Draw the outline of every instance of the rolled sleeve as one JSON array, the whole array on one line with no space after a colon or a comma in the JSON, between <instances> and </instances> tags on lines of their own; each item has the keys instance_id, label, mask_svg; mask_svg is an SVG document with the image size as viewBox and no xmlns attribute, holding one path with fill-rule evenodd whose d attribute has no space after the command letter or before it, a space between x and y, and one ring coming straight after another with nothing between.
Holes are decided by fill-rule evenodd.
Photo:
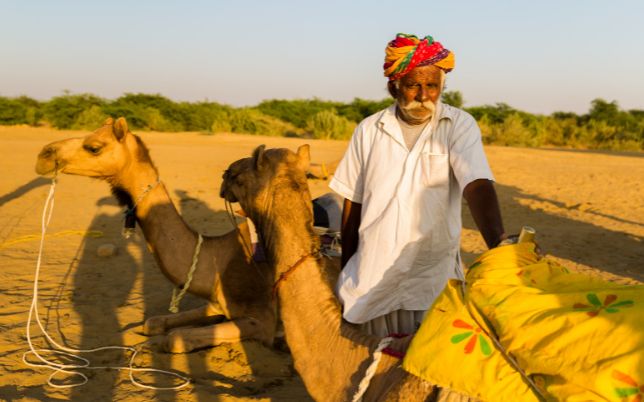
<instances>
[{"instance_id":1,"label":"rolled sleeve","mask_svg":"<svg viewBox=\"0 0 644 402\"><path fill-rule=\"evenodd\" d=\"M495 180L483 149L480 130L476 122L470 114L466 114L455 123L456 125L450 146L450 164L462 192L467 185L473 181L479 179Z\"/></svg>"},{"instance_id":2,"label":"rolled sleeve","mask_svg":"<svg viewBox=\"0 0 644 402\"><path fill-rule=\"evenodd\" d=\"M337 167L329 186L334 191L343 197L355 203L362 203L364 182L364 176L362 152L361 141L361 128L359 125L352 137L346 152L343 158Z\"/></svg>"}]
</instances>

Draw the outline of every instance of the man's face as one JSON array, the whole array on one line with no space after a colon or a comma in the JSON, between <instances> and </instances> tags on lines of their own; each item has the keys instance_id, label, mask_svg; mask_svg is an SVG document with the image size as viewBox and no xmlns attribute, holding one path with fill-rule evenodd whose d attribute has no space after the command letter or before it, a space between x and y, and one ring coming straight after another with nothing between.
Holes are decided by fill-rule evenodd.
<instances>
[{"instance_id":1,"label":"man's face","mask_svg":"<svg viewBox=\"0 0 644 402\"><path fill-rule=\"evenodd\" d=\"M397 101L400 117L409 124L420 124L425 122L432 118L435 110L435 106L440 96L442 87L442 74L440 68L432 65L428 65L415 68L398 80L397 86L394 84L390 85L389 90Z\"/></svg>"}]
</instances>

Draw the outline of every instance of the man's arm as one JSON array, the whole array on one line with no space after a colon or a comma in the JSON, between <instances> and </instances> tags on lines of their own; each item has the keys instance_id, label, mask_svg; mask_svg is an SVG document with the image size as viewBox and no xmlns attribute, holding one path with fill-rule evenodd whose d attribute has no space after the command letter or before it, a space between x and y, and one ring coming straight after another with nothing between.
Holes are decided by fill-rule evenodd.
<instances>
[{"instance_id":1,"label":"man's arm","mask_svg":"<svg viewBox=\"0 0 644 402\"><path fill-rule=\"evenodd\" d=\"M358 248L359 236L358 230L360 225L361 217L361 204L353 202L346 198L344 201L341 226L342 251L341 262L341 267L343 268Z\"/></svg>"},{"instance_id":2,"label":"man's arm","mask_svg":"<svg viewBox=\"0 0 644 402\"><path fill-rule=\"evenodd\" d=\"M463 195L467 202L474 220L488 247L492 248L498 245L506 236L504 232L503 224L496 192L492 181L485 179L478 179L467 184L463 192Z\"/></svg>"}]
</instances>

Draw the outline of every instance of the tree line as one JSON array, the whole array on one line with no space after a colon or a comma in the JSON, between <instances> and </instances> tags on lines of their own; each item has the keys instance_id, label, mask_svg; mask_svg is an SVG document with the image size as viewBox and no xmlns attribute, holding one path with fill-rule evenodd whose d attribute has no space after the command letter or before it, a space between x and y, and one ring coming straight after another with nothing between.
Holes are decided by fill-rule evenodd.
<instances>
[{"instance_id":1,"label":"tree line","mask_svg":"<svg viewBox=\"0 0 644 402\"><path fill-rule=\"evenodd\" d=\"M267 100L251 107L235 107L210 101L192 102L177 102L157 94L126 94L114 100L105 99L92 94L72 94L67 92L47 101L40 101L27 97L0 97L0 125L26 124L31 126L48 125L60 129L94 130L107 118L124 116L134 130L175 132L180 131L198 131L206 133L228 132L323 139L348 139L359 122L366 117L392 104L392 98L376 101L357 98L348 103L315 99L279 100ZM554 146L593 149L624 150L644 150L644 110L621 110L616 101L610 102L599 98L592 101L586 114L579 115L569 112L555 112L549 115L538 115L515 109L504 103L463 108L463 95L458 91L447 91L441 97L445 103L465 109L478 121L484 143L517 146Z\"/></svg>"}]
</instances>

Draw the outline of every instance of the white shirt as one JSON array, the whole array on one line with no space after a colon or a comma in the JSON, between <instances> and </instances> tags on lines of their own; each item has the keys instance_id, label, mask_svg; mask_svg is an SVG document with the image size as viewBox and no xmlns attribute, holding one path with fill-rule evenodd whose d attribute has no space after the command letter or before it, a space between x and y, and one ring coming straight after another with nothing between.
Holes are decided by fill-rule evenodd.
<instances>
[{"instance_id":1,"label":"white shirt","mask_svg":"<svg viewBox=\"0 0 644 402\"><path fill-rule=\"evenodd\" d=\"M332 189L349 200L362 204L358 249L347 263L339 278L337 292L344 306L344 319L354 323L362 323L395 310L427 310L450 278L463 278L459 255L462 192L466 185L476 179L493 179L482 145L480 131L473 117L466 112L439 102L434 119L425 128L411 150L407 149L395 112L395 105L366 118L357 127L330 184Z\"/></svg>"}]
</instances>

